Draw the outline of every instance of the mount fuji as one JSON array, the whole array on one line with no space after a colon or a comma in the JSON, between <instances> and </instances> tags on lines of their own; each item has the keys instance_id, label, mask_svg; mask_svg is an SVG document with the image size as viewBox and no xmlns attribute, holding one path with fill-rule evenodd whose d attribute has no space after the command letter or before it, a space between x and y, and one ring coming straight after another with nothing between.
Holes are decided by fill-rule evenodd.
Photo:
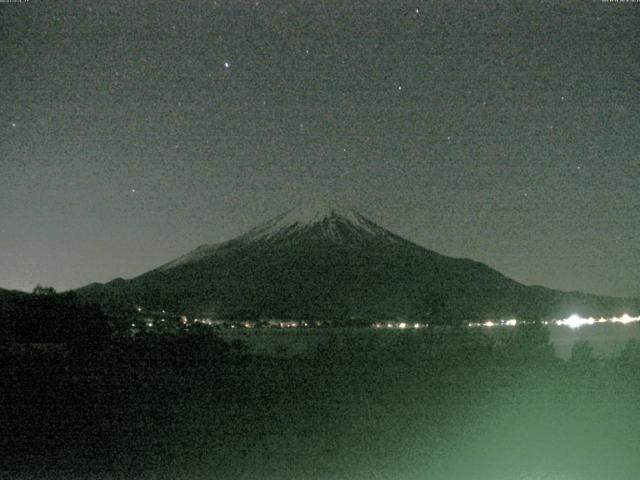
<instances>
[{"instance_id":1,"label":"mount fuji","mask_svg":"<svg viewBox=\"0 0 640 480\"><path fill-rule=\"evenodd\" d=\"M292 209L233 239L219 244L203 245L180 257L130 280L117 279L105 284L91 284L76 291L87 300L99 303L109 310L130 309L136 304L152 310L161 310L190 315L206 315L214 318L243 320L276 318L289 319L329 320L338 325L389 319L419 320L431 323L459 323L470 320L511 318L526 319L563 318L573 313L595 316L637 312L639 307L638 300L607 297L523 285L478 262L444 256L405 239L385 229L353 210L324 205L311 205Z\"/></svg>"}]
</instances>

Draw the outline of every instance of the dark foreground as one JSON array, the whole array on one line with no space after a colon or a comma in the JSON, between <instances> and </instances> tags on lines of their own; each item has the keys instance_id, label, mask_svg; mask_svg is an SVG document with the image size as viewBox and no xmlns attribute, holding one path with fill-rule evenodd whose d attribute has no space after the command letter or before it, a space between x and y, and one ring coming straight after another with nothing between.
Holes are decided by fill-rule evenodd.
<instances>
[{"instance_id":1,"label":"dark foreground","mask_svg":"<svg viewBox=\"0 0 640 480\"><path fill-rule=\"evenodd\" d=\"M501 343L465 329L436 334L425 331L405 333L384 344L374 337L326 340L312 358L265 358L248 355L241 344L228 345L206 331L177 335L157 335L92 344L73 343L63 352L3 351L0 363L0 453L0 478L69 479L359 479L523 479L638 479L640 472L640 345L632 342L617 358L595 360L587 344L577 346L570 361L557 360L548 341L548 331L529 325Z\"/></svg>"}]
</instances>

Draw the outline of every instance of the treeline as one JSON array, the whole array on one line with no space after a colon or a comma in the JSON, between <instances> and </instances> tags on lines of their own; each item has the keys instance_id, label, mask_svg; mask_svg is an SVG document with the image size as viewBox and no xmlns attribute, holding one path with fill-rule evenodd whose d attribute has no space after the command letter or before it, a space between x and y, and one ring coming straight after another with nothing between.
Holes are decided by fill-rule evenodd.
<instances>
[{"instance_id":1,"label":"treeline","mask_svg":"<svg viewBox=\"0 0 640 480\"><path fill-rule=\"evenodd\" d=\"M521 477L525 469L563 468L568 477L594 480L604 478L635 479L640 465L635 449L640 421L636 400L640 397L640 342L631 341L618 353L601 359L588 342L575 343L570 360L556 358L547 328L540 324L520 324L504 336L461 327L410 330L391 335L344 335L328 333L312 356L280 358L251 355L243 341L225 342L210 328L196 323L172 333L142 330L131 336L131 322L112 318L71 294L40 288L30 294L3 295L0 310L0 423L3 433L0 437L0 477L17 478L185 478L257 479L370 478L500 479ZM41 344L60 344L60 349L40 348Z\"/></svg>"},{"instance_id":2,"label":"treeline","mask_svg":"<svg viewBox=\"0 0 640 480\"><path fill-rule=\"evenodd\" d=\"M412 469L426 472L420 478L472 478L467 475L430 476L432 466L455 452L455 463L478 469L491 464L503 469L504 449L509 447L510 457L522 462L534 457L561 463L568 454L582 460L582 451L608 451L619 467L608 478L628 478L620 473L637 472L618 458L634 445L631 426L640 422L640 416L623 417L640 393L640 345L632 341L619 355L605 359L596 358L588 343L577 343L570 361L559 360L554 354L547 329L540 325L519 325L513 334L500 339L463 328L409 331L391 337L374 335L352 336L328 335L311 357L271 358L249 355L243 342L225 343L210 328L196 325L175 336L142 332L135 337L115 336L91 348L74 348L63 354L37 350L23 352L0 349L0 389L3 393L0 411L4 434L0 439L0 450L10 457L0 469L10 479L27 470L35 479L44 473L72 478L150 478L373 478L405 478ZM602 445L602 436L585 437L585 425L604 424L618 436L611 446ZM482 458L459 451L471 435L480 436ZM502 435L482 440L482 428L496 428L504 424ZM559 449L554 435L567 444ZM475 478L499 478L479 473ZM597 457L584 456L585 465ZM594 474L605 474L592 465ZM567 427L557 434L556 425Z\"/></svg>"},{"instance_id":3,"label":"treeline","mask_svg":"<svg viewBox=\"0 0 640 480\"><path fill-rule=\"evenodd\" d=\"M6 292L0 300L0 342L5 343L35 344L54 343L94 343L101 342L108 338L113 328L107 317L98 306L84 302L73 292L58 293L52 288L37 286L31 294L16 292Z\"/></svg>"}]
</instances>

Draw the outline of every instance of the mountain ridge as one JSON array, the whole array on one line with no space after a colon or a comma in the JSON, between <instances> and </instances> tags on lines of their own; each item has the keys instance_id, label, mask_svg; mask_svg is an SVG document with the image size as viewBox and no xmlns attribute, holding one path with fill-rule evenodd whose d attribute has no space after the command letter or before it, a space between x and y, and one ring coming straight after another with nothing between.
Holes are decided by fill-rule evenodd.
<instances>
[{"instance_id":1,"label":"mountain ridge","mask_svg":"<svg viewBox=\"0 0 640 480\"><path fill-rule=\"evenodd\" d=\"M459 323L468 319L506 318L537 319L567 316L572 313L587 315L610 315L638 310L637 300L558 291L544 287L523 285L482 263L474 260L448 257L422 247L383 228L353 210L324 206L292 209L226 242L201 246L182 256L132 279L84 287L77 291L80 295L104 305L124 307L141 304L176 312L233 319L290 318L326 319L341 323L358 320L405 318L437 323Z\"/></svg>"}]
</instances>

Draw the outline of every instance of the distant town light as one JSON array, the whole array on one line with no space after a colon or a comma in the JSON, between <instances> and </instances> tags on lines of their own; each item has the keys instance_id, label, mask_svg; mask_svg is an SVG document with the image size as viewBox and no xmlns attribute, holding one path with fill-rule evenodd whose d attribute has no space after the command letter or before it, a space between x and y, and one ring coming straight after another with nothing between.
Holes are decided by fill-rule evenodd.
<instances>
[{"instance_id":1,"label":"distant town light","mask_svg":"<svg viewBox=\"0 0 640 480\"><path fill-rule=\"evenodd\" d=\"M626 324L640 321L640 316L635 317L629 316L629 315L625 313L620 317L615 317L611 319L612 322Z\"/></svg>"},{"instance_id":2,"label":"distant town light","mask_svg":"<svg viewBox=\"0 0 640 480\"><path fill-rule=\"evenodd\" d=\"M577 314L573 314L565 319L549 320L544 320L540 322L543 325L547 325L566 326L573 329L586 325L593 325L597 323L616 323L627 324L635 322L640 322L640 316L635 317L626 313L618 317L614 317L606 318L602 317L598 319L591 317L585 318ZM468 322L467 325L470 328L483 326L485 327L506 326L512 327L516 326L520 323L528 323L515 319L495 321L488 320L483 323L475 322Z\"/></svg>"},{"instance_id":3,"label":"distant town light","mask_svg":"<svg viewBox=\"0 0 640 480\"><path fill-rule=\"evenodd\" d=\"M591 318L584 318L576 314L574 314L569 317L565 319L556 321L556 325L563 326L561 325L567 326L573 329L578 328L585 325L591 325L595 323L595 319Z\"/></svg>"},{"instance_id":4,"label":"distant town light","mask_svg":"<svg viewBox=\"0 0 640 480\"><path fill-rule=\"evenodd\" d=\"M401 329L405 329L406 328L406 324L405 322L401 322L399 325L400 330Z\"/></svg>"}]
</instances>

